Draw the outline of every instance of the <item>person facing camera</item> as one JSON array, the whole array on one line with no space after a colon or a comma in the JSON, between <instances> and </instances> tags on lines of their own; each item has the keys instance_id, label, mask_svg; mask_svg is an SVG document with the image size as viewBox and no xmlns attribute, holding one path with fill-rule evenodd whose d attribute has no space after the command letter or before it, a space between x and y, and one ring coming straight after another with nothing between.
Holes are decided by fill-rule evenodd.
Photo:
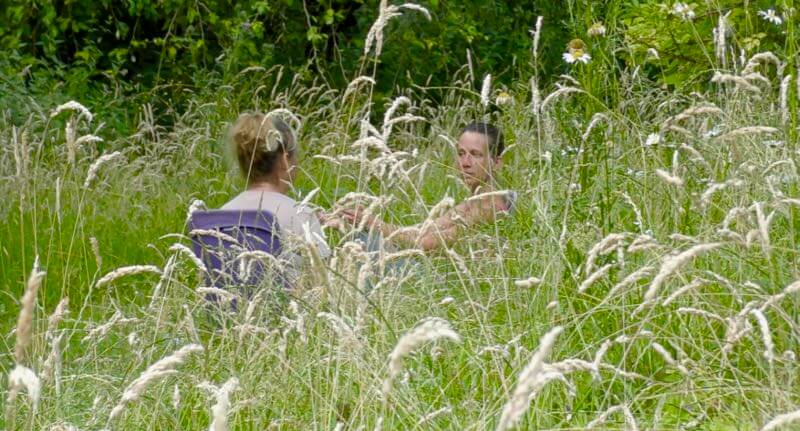
<instances>
[{"instance_id":1,"label":"person facing camera","mask_svg":"<svg viewBox=\"0 0 800 431\"><path fill-rule=\"evenodd\" d=\"M365 219L367 228L378 233L393 245L404 247L414 247L427 251L447 246L454 243L463 229L485 223L494 223L498 217L511 211L516 199L516 192L499 190L494 176L502 166L502 156L504 149L504 138L500 130L491 124L480 122L472 122L462 130L457 143L457 155L455 166L472 196L430 222L412 226L398 226L366 213L359 208L342 210L341 216L344 220L358 225Z\"/></svg>"}]
</instances>

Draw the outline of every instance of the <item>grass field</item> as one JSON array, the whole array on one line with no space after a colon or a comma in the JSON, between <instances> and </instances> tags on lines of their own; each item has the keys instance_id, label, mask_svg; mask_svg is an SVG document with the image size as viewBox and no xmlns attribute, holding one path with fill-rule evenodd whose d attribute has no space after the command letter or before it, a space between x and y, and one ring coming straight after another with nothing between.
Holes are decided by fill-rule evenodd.
<instances>
[{"instance_id":1,"label":"grass field","mask_svg":"<svg viewBox=\"0 0 800 431\"><path fill-rule=\"evenodd\" d=\"M554 88L537 88L535 81L520 81L501 91L465 67L448 87L399 89L394 109L376 105L366 78L345 89L296 83L283 90L256 84L273 80L279 71L247 70L232 83L199 94L184 112L153 112L152 106L135 106L138 129L128 137L103 128L105 105L71 109L25 101L0 119L0 284L3 288L0 356L6 429L240 429L245 430L502 429L519 414L518 429L660 429L750 430L800 407L798 281L800 210L797 140L798 74L777 57L764 54L706 81L705 91L686 94L664 91L632 69L614 69L614 78L600 78L583 64ZM498 224L465 232L452 249L415 258L418 263L408 277L392 277L380 271L386 257L371 266L348 232L328 232L335 257L323 266L311 264L297 290L281 301L263 295L235 313L217 313L206 307L198 267L176 244L186 245L186 214L196 198L217 208L244 187L225 152L224 131L240 109L270 110L285 108L298 117L302 172L292 194L299 200L318 189L311 202L328 209L354 191L380 198L380 214L399 223L419 223L446 195L459 200L468 196L453 167L453 141L464 124L476 118L492 118L506 131L508 147L499 185L520 192L516 212ZM18 388L6 379L17 364L33 371ZM120 267L154 265L106 282L102 279ZM376 136L390 151L357 145L365 136ZM59 302L68 299L68 313L52 318ZM37 255L43 278L31 273ZM98 166L99 156L120 152Z\"/></svg>"}]
</instances>

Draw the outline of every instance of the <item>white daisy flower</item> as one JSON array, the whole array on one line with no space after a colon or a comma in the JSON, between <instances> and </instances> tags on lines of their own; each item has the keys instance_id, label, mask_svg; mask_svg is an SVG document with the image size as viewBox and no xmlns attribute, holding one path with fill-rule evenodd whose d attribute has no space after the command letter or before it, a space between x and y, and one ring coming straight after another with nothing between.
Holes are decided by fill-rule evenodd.
<instances>
[{"instance_id":1,"label":"white daisy flower","mask_svg":"<svg viewBox=\"0 0 800 431\"><path fill-rule=\"evenodd\" d=\"M774 9L769 9L765 11L762 10L758 11L758 15L762 17L766 21L770 22L778 26L779 26L783 23L783 19L778 15Z\"/></svg>"},{"instance_id":2,"label":"white daisy flower","mask_svg":"<svg viewBox=\"0 0 800 431\"><path fill-rule=\"evenodd\" d=\"M691 6L685 3L680 2L676 2L673 6L671 13L677 16L685 21L690 21L694 19L696 15Z\"/></svg>"},{"instance_id":3,"label":"white daisy flower","mask_svg":"<svg viewBox=\"0 0 800 431\"><path fill-rule=\"evenodd\" d=\"M587 34L591 37L601 37L605 35L606 33L606 27L601 23L603 22L595 22L595 23L591 25L587 32Z\"/></svg>"},{"instance_id":4,"label":"white daisy flower","mask_svg":"<svg viewBox=\"0 0 800 431\"><path fill-rule=\"evenodd\" d=\"M587 52L587 48L585 44L582 40L578 39L574 39L568 43L568 51L563 54L563 58L567 63L572 64L576 62L581 62L587 64L591 60L591 56Z\"/></svg>"},{"instance_id":5,"label":"white daisy flower","mask_svg":"<svg viewBox=\"0 0 800 431\"><path fill-rule=\"evenodd\" d=\"M652 133L650 134L649 134L646 140L644 146L649 147L654 146L659 144L662 142L662 138L660 134L656 133Z\"/></svg>"}]
</instances>

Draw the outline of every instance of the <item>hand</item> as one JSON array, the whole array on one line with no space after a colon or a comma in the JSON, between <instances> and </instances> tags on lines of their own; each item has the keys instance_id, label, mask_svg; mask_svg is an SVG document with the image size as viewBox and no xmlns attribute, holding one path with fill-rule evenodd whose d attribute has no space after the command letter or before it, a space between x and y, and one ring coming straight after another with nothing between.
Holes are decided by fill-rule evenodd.
<instances>
[{"instance_id":1,"label":"hand","mask_svg":"<svg viewBox=\"0 0 800 431\"><path fill-rule=\"evenodd\" d=\"M379 221L376 217L370 214L366 213L365 209L359 205L354 208L350 209L343 209L341 212L341 218L346 221L355 225L360 225L363 223L366 228L372 228Z\"/></svg>"},{"instance_id":2,"label":"hand","mask_svg":"<svg viewBox=\"0 0 800 431\"><path fill-rule=\"evenodd\" d=\"M334 213L332 214L325 213L320 211L317 214L318 219L323 227L335 228L339 228L342 222L342 218Z\"/></svg>"}]
</instances>

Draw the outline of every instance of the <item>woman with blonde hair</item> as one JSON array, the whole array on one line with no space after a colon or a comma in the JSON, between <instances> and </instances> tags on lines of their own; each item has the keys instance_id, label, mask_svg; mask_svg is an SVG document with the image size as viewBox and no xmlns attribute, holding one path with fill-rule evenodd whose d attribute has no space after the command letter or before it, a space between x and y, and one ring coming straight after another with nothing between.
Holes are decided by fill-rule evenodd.
<instances>
[{"instance_id":1,"label":"woman with blonde hair","mask_svg":"<svg viewBox=\"0 0 800 431\"><path fill-rule=\"evenodd\" d=\"M276 222L281 240L311 237L313 244L322 258L328 257L330 252L318 219L311 209L299 203L287 195L294 178L297 166L298 144L291 128L279 118L261 113L245 113L240 115L231 128L229 139L242 174L246 180L246 189L222 206L221 210L236 211L256 210L270 213Z\"/></svg>"}]
</instances>

